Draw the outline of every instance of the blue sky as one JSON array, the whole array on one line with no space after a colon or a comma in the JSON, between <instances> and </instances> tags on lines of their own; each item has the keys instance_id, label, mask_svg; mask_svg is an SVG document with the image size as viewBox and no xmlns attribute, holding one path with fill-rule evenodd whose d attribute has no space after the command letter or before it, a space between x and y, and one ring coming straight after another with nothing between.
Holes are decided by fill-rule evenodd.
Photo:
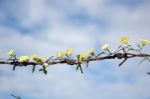
<instances>
[{"instance_id":1,"label":"blue sky","mask_svg":"<svg viewBox=\"0 0 150 99\"><path fill-rule=\"evenodd\" d=\"M0 58L8 58L5 53L10 49L14 49L18 56L25 55L37 54L41 56L49 57L56 54L57 51L62 51L68 48L74 49L76 54L89 50L90 48L94 48L96 53L100 52L100 47L105 43L110 43L110 49L113 50L119 45L119 38L123 36L130 36L130 44L136 45L140 38L145 38L150 39L150 1L148 0L12 0L0 0ZM140 59L136 58L127 61L122 67L118 67L120 60L109 60L98 62L92 62L87 69L84 67L84 74L75 71L75 67L66 65L59 65L49 66L47 75L46 76L38 71L39 67L33 75L31 72L31 66L27 67L17 68L15 72L13 71L11 66L7 65L0 65L0 99L14 99L10 95L11 93L22 97L22 99L150 99L150 86L149 88L150 78L145 72L150 71L149 62L145 62L139 65ZM144 48L144 52L150 53L149 52L150 45Z\"/></svg>"}]
</instances>

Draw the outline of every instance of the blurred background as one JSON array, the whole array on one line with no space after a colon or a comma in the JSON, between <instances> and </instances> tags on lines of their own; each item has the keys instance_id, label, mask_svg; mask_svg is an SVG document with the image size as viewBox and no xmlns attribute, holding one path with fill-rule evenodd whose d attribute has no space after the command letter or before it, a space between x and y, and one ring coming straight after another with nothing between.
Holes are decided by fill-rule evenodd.
<instances>
[{"instance_id":1,"label":"blurred background","mask_svg":"<svg viewBox=\"0 0 150 99\"><path fill-rule=\"evenodd\" d=\"M146 38L150 40L150 0L0 0L0 58L8 58L6 52L11 49L15 49L17 56L36 54L40 56L44 56L47 58L56 54L57 51L63 51L68 48L74 49L76 54L89 50L90 48L94 48L96 53L101 52L101 46L105 43L110 43L110 50L115 50L119 44L119 38L123 36L130 36L130 44L135 45L138 43L140 38ZM0 99L15 99L9 94L13 94L22 98L20 99L150 99L150 76L145 73L150 71L150 62L145 61L144 63L140 64L139 63L141 59L135 58L136 59L131 59L126 62L120 67L117 66L122 60L109 60L90 63L89 68L84 68L84 74L75 71L75 67L67 65L54 65L48 67L48 74L46 75L38 71L39 67L33 75L31 71L31 66L25 67L17 67L15 71L12 71L12 66L6 65L0 65ZM146 46L143 51L146 53L150 53L150 46Z\"/></svg>"}]
</instances>

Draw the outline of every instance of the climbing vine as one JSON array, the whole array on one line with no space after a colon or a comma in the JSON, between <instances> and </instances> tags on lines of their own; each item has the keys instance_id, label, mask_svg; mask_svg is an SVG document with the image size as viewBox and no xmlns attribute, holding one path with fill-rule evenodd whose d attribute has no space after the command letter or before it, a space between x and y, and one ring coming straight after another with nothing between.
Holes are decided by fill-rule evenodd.
<instances>
[{"instance_id":1,"label":"climbing vine","mask_svg":"<svg viewBox=\"0 0 150 99\"><path fill-rule=\"evenodd\" d=\"M65 51L57 52L55 56L51 56L47 59L44 58L46 57L40 56L36 56L38 55L34 54L30 56L23 55L23 56L18 57L16 52L13 50L12 49L7 52L8 59L0 59L0 64L8 64L13 66L13 71L17 67L27 66L31 65L32 67L32 74L35 70L37 65L39 65L42 67L38 70L46 74L47 74L47 70L48 66L58 64L65 64L72 65L76 66L76 71L80 71L82 74L83 72L82 66L84 65L87 67L88 67L90 62L95 61L100 61L108 59L113 59L117 58L118 59L122 59L121 63L119 63L119 67L120 66L128 60L128 59L138 57L142 58L141 62L146 61L144 60L150 61L150 54L146 53L143 52L144 47L149 44L150 44L150 41L146 39L140 39L140 40L136 47L134 47L130 44L129 43L129 37L123 37L121 38L120 39L120 44L116 49L115 51L112 51L108 48L110 47L108 43L104 44L99 51L99 53L95 53L94 50L95 49L90 49L90 50L76 55L74 54L74 50L70 48Z\"/></svg>"}]
</instances>

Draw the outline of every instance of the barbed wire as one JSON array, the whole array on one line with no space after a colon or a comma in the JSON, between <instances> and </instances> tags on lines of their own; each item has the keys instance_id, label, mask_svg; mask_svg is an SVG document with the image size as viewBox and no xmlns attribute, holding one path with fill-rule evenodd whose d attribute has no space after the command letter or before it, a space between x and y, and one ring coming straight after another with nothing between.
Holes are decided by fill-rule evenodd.
<instances>
[{"instance_id":1,"label":"barbed wire","mask_svg":"<svg viewBox=\"0 0 150 99\"><path fill-rule=\"evenodd\" d=\"M109 49L109 44L104 44L101 49L103 51L97 54L94 51L94 49L91 49L85 53L77 54L75 58L73 58L71 57L74 52L73 49L67 49L65 53L63 52L59 52L57 53L57 57L52 56L50 57L46 60L45 61L43 57L37 57L36 55L32 55L29 60L28 56L22 56L18 58L16 54L13 50L8 51L7 54L10 57L7 59L0 58L0 64L6 64L11 65L13 66L13 70L15 70L16 67L28 66L31 65L32 67L32 72L34 72L37 65L40 65L42 68L38 70L41 71L45 74L47 74L47 67L52 65L59 64L63 64L72 65L76 66L76 71L80 70L81 73L83 73L82 65L86 65L87 68L89 64L89 63L93 61L99 61L111 59L116 59L123 60L119 63L119 67L120 66L125 63L128 59L137 57L142 58L141 62L146 61L144 60L150 61L150 54L142 52L145 45L150 44L150 41L143 39L142 40L140 44L137 44L137 48L133 48L131 44L130 46L128 43L129 38L128 37L124 37L120 40L123 44L119 46L118 47L114 52L111 52Z\"/></svg>"}]
</instances>

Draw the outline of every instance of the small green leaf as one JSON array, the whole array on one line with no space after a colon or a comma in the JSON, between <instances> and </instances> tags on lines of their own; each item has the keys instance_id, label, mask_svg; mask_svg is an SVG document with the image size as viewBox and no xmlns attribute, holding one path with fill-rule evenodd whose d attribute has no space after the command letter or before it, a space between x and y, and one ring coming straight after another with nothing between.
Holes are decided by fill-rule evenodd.
<instances>
[{"instance_id":1,"label":"small green leaf","mask_svg":"<svg viewBox=\"0 0 150 99\"><path fill-rule=\"evenodd\" d=\"M142 45L141 47L138 43L137 46L141 51L142 49Z\"/></svg>"},{"instance_id":2,"label":"small green leaf","mask_svg":"<svg viewBox=\"0 0 150 99\"><path fill-rule=\"evenodd\" d=\"M131 47L133 45L128 45L126 46Z\"/></svg>"},{"instance_id":3,"label":"small green leaf","mask_svg":"<svg viewBox=\"0 0 150 99\"><path fill-rule=\"evenodd\" d=\"M82 74L83 72L81 65L82 64L78 64L76 68L76 70L77 72L79 68Z\"/></svg>"},{"instance_id":4,"label":"small green leaf","mask_svg":"<svg viewBox=\"0 0 150 99\"><path fill-rule=\"evenodd\" d=\"M46 76L47 72L47 71L45 66L42 66L42 69L39 69L39 71L42 71Z\"/></svg>"},{"instance_id":5,"label":"small green leaf","mask_svg":"<svg viewBox=\"0 0 150 99\"><path fill-rule=\"evenodd\" d=\"M147 56L147 61L149 61L150 63L150 58L148 57Z\"/></svg>"},{"instance_id":6,"label":"small green leaf","mask_svg":"<svg viewBox=\"0 0 150 99\"><path fill-rule=\"evenodd\" d=\"M13 70L14 71L17 65L15 64L14 63Z\"/></svg>"},{"instance_id":7,"label":"small green leaf","mask_svg":"<svg viewBox=\"0 0 150 99\"><path fill-rule=\"evenodd\" d=\"M122 45L118 46L117 50L118 49L122 48Z\"/></svg>"},{"instance_id":8,"label":"small green leaf","mask_svg":"<svg viewBox=\"0 0 150 99\"><path fill-rule=\"evenodd\" d=\"M78 62L80 59L79 60L80 56L80 55L77 55Z\"/></svg>"},{"instance_id":9,"label":"small green leaf","mask_svg":"<svg viewBox=\"0 0 150 99\"><path fill-rule=\"evenodd\" d=\"M140 62L140 64L147 60L148 61L150 62L150 61L149 57L144 57Z\"/></svg>"},{"instance_id":10,"label":"small green leaf","mask_svg":"<svg viewBox=\"0 0 150 99\"><path fill-rule=\"evenodd\" d=\"M43 72L46 76L47 74L47 70L43 70Z\"/></svg>"},{"instance_id":11,"label":"small green leaf","mask_svg":"<svg viewBox=\"0 0 150 99\"><path fill-rule=\"evenodd\" d=\"M132 51L130 50L134 51L135 49L131 47L132 48L128 48L128 51Z\"/></svg>"},{"instance_id":12,"label":"small green leaf","mask_svg":"<svg viewBox=\"0 0 150 99\"><path fill-rule=\"evenodd\" d=\"M35 65L33 65L32 68L32 73L34 73L35 69Z\"/></svg>"},{"instance_id":13,"label":"small green leaf","mask_svg":"<svg viewBox=\"0 0 150 99\"><path fill-rule=\"evenodd\" d=\"M43 69L39 69L39 71L43 71Z\"/></svg>"},{"instance_id":14,"label":"small green leaf","mask_svg":"<svg viewBox=\"0 0 150 99\"><path fill-rule=\"evenodd\" d=\"M16 99L21 99L21 97L20 96L16 96L12 94L9 94Z\"/></svg>"},{"instance_id":15,"label":"small green leaf","mask_svg":"<svg viewBox=\"0 0 150 99\"><path fill-rule=\"evenodd\" d=\"M70 56L69 55L65 54L65 55L69 60Z\"/></svg>"},{"instance_id":16,"label":"small green leaf","mask_svg":"<svg viewBox=\"0 0 150 99\"><path fill-rule=\"evenodd\" d=\"M147 72L148 75L150 75L150 72Z\"/></svg>"},{"instance_id":17,"label":"small green leaf","mask_svg":"<svg viewBox=\"0 0 150 99\"><path fill-rule=\"evenodd\" d=\"M76 71L78 71L79 67L78 65L76 68Z\"/></svg>"}]
</instances>

